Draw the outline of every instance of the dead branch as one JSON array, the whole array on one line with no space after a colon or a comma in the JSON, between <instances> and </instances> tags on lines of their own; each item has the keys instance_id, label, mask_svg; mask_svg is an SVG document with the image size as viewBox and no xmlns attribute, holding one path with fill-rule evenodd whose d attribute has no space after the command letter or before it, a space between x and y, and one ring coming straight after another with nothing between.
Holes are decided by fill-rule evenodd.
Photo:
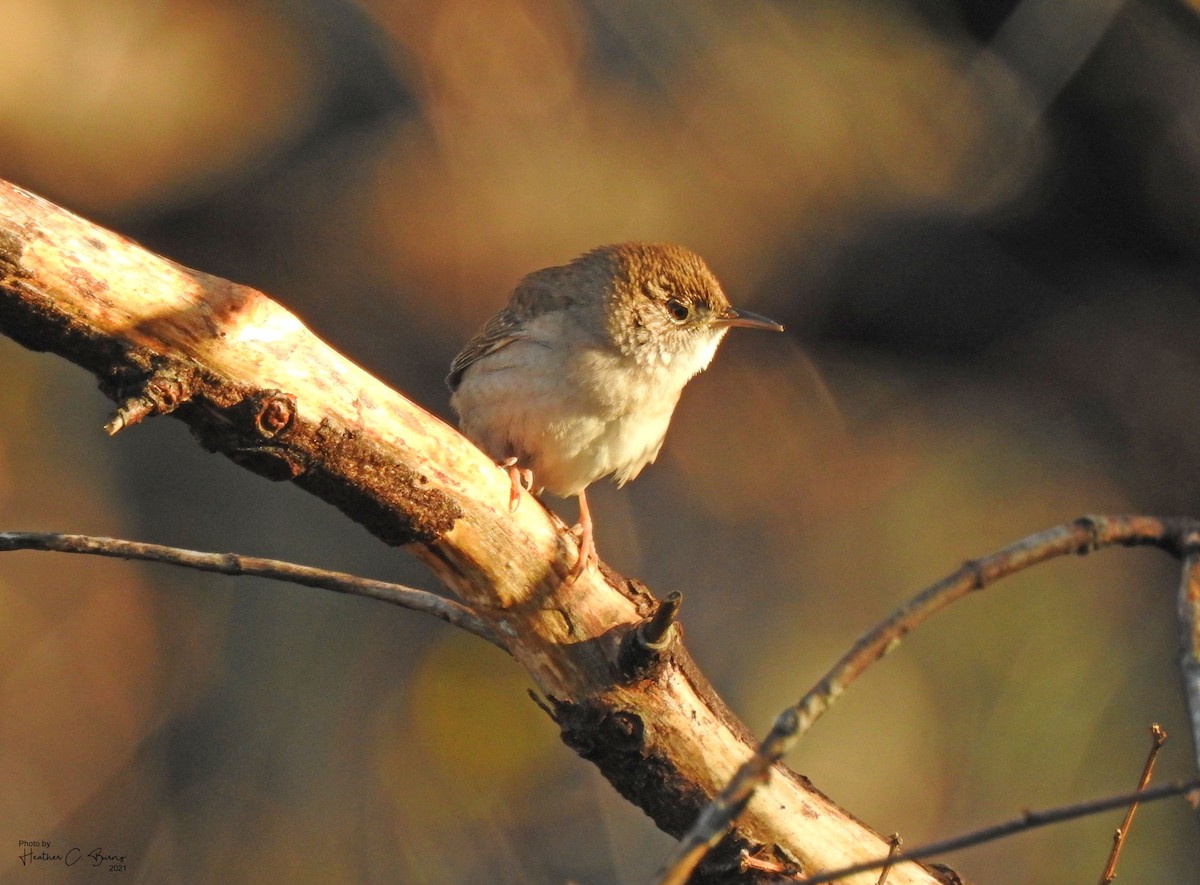
<instances>
[{"instance_id":1,"label":"dead branch","mask_svg":"<svg viewBox=\"0 0 1200 885\"><path fill-rule=\"evenodd\" d=\"M858 640L855 645L795 706L798 718L797 737L804 735L856 678L870 665L895 649L907 634L934 614L966 595L986 588L996 581L1053 558L1071 554L1082 555L1110 546L1155 546L1181 559L1193 535L1200 529L1191 519L1142 516L1086 516L1027 537L992 554L966 563L955 572L920 593L894 611L890 616Z\"/></svg>"},{"instance_id":2,"label":"dead branch","mask_svg":"<svg viewBox=\"0 0 1200 885\"><path fill-rule=\"evenodd\" d=\"M1137 809L1140 799L1136 797L1129 805L1122 823L1115 832L1111 851L1104 871L1100 879L1100 885L1109 885L1116 877L1116 867ZM1167 738L1166 732L1155 722L1151 727L1152 745L1139 780L1138 791L1145 790L1152 776L1156 760Z\"/></svg>"},{"instance_id":3,"label":"dead branch","mask_svg":"<svg viewBox=\"0 0 1200 885\"><path fill-rule=\"evenodd\" d=\"M1200 778L1184 782L1178 782L1041 811L1026 811L1021 816L999 824L899 853L890 853L873 861L794 880L793 885L820 885L845 879L867 871L886 868L892 869L891 864L935 856L1001 839L1023 831L1080 818L1128 805L1132 802L1149 802L1182 795L1195 807L1200 796Z\"/></svg>"},{"instance_id":4,"label":"dead branch","mask_svg":"<svg viewBox=\"0 0 1200 885\"><path fill-rule=\"evenodd\" d=\"M1190 718L1197 769L1200 770L1200 532L1193 532L1186 540L1184 548L1184 560L1180 586L1178 593L1178 612L1181 630L1180 655L1180 665L1185 697Z\"/></svg>"},{"instance_id":5,"label":"dead branch","mask_svg":"<svg viewBox=\"0 0 1200 885\"><path fill-rule=\"evenodd\" d=\"M170 414L186 423L202 446L270 479L291 481L335 506L388 544L406 545L499 636L550 704L565 741L595 764L624 796L644 809L665 832L680 835L753 750L753 738L721 702L677 641L631 674L621 664L623 640L655 607L645 589L604 568L567 585L575 549L561 522L530 497L515 514L508 511L508 478L464 438L319 341L295 316L256 290L179 266L8 183L0 182L0 330L30 349L55 353L91 371L118 408L110 433L154 415ZM741 874L743 854L771 860L776 868L799 871L839 866L886 854L888 843L787 768L778 765L702 873L712 879ZM930 883L938 877L908 863L891 871L890 883Z\"/></svg>"},{"instance_id":6,"label":"dead branch","mask_svg":"<svg viewBox=\"0 0 1200 885\"><path fill-rule=\"evenodd\" d=\"M480 637L503 649L504 645L468 607L430 592L352 575L275 560L232 553L211 553L113 538L57 533L0 532L0 552L24 550L75 553L153 562L232 576L255 576L377 600L431 615Z\"/></svg>"},{"instance_id":7,"label":"dead branch","mask_svg":"<svg viewBox=\"0 0 1200 885\"><path fill-rule=\"evenodd\" d=\"M847 654L795 705L781 712L772 730L688 830L665 863L662 883L682 883L766 781L773 766L786 754L861 673L897 647L909 632L955 601L1029 567L1062 555L1084 555L1107 546L1155 546L1185 561L1183 599L1198 599L1197 594L1195 548L1200 528L1193 520L1178 518L1168 519L1144 516L1087 516L1027 537L992 554L968 562L947 577L920 592L860 638ZM1200 722L1200 693L1192 693L1188 699L1194 722ZM1186 637L1200 634L1188 633L1186 616L1197 611L1180 602ZM1189 659L1186 645L1183 664L1186 678ZM1200 747L1200 728L1194 734L1196 744Z\"/></svg>"}]
</instances>

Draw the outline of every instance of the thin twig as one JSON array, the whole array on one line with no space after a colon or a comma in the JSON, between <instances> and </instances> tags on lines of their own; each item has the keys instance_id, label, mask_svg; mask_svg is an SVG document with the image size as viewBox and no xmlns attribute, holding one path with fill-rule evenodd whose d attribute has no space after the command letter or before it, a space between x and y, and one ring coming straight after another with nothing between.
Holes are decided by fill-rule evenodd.
<instances>
[{"instance_id":1,"label":"thin twig","mask_svg":"<svg viewBox=\"0 0 1200 885\"><path fill-rule=\"evenodd\" d=\"M1200 770L1200 536L1192 534L1185 538L1185 553L1178 599L1178 614L1180 622L1181 636L1179 663L1190 720L1196 764Z\"/></svg>"},{"instance_id":2,"label":"thin twig","mask_svg":"<svg viewBox=\"0 0 1200 885\"><path fill-rule=\"evenodd\" d=\"M156 562L232 576L256 576L378 600L431 615L482 638L503 649L504 645L485 623L467 606L430 592L404 586L287 562L231 553L212 553L104 537L56 533L0 532L0 553L19 550L47 551L84 554Z\"/></svg>"},{"instance_id":3,"label":"thin twig","mask_svg":"<svg viewBox=\"0 0 1200 885\"><path fill-rule=\"evenodd\" d=\"M1100 885L1109 885L1116 877L1116 866L1139 803L1136 797L1130 804L1120 828L1116 830L1110 855L1104 871L1100 879ZM1144 790L1149 784L1157 757L1167 738L1165 730L1155 722L1151 727L1152 744L1139 782L1138 791Z\"/></svg>"},{"instance_id":4,"label":"thin twig","mask_svg":"<svg viewBox=\"0 0 1200 885\"><path fill-rule=\"evenodd\" d=\"M1200 792L1200 778L1189 781L1173 783L1042 811L1026 811L1021 817L956 837L918 847L912 850L822 873L795 881L792 885L819 885L887 866L934 856L1004 838L1015 833L1096 814L1127 805L1132 801L1148 802L1180 795Z\"/></svg>"},{"instance_id":5,"label":"thin twig","mask_svg":"<svg viewBox=\"0 0 1200 885\"><path fill-rule=\"evenodd\" d=\"M659 885L683 885L701 860L724 835L729 823L736 819L759 785L767 779L773 761L769 761L779 747L788 742L795 732L797 721L795 711L790 707L779 715L774 726L757 751L738 771L729 787L709 803L688 832L679 841L656 878ZM729 789L735 784L739 786L738 790Z\"/></svg>"},{"instance_id":6,"label":"thin twig","mask_svg":"<svg viewBox=\"0 0 1200 885\"><path fill-rule=\"evenodd\" d=\"M1149 545L1163 548L1178 556L1179 539L1191 525L1185 522L1144 516L1087 516L1028 537L983 558L967 562L955 572L923 591L893 612L889 617L859 639L855 646L795 705L800 719L797 738L803 736L856 678L872 664L895 649L906 635L934 614L974 591L984 589L996 581L1048 560L1070 554L1084 555L1104 547Z\"/></svg>"},{"instance_id":7,"label":"thin twig","mask_svg":"<svg viewBox=\"0 0 1200 885\"><path fill-rule=\"evenodd\" d=\"M1086 516L1025 538L986 557L965 563L960 569L916 595L858 640L848 653L793 707L781 714L772 730L726 786L699 815L690 830L681 839L659 875L662 883L682 882L718 842L777 763L869 666L896 648L909 632L950 604L1005 577L1042 562L1068 554L1083 555L1106 546L1157 546L1181 558L1198 531L1195 521L1141 516Z\"/></svg>"},{"instance_id":8,"label":"thin twig","mask_svg":"<svg viewBox=\"0 0 1200 885\"><path fill-rule=\"evenodd\" d=\"M886 865L882 869L876 885L886 885L889 874L894 865L895 858L903 841L898 833L892 833L888 840L889 842L889 852Z\"/></svg>"}]
</instances>

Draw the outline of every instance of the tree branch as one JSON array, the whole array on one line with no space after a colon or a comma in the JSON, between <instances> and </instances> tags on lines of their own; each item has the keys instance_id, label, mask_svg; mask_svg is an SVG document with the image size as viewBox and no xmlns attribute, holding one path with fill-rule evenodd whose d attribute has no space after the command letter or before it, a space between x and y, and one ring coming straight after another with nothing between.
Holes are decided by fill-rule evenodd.
<instances>
[{"instance_id":1,"label":"tree branch","mask_svg":"<svg viewBox=\"0 0 1200 885\"><path fill-rule=\"evenodd\" d=\"M952 603L999 580L1051 559L1070 554L1083 555L1108 546L1155 546L1181 558L1188 537L1200 530L1193 520L1137 516L1084 516L1073 521L1027 537L992 554L966 563L955 572L920 593L898 608L886 619L859 639L854 646L795 706L798 718L797 737L804 735L866 668L895 649L910 631Z\"/></svg>"},{"instance_id":2,"label":"tree branch","mask_svg":"<svg viewBox=\"0 0 1200 885\"><path fill-rule=\"evenodd\" d=\"M1115 832L1113 844L1107 863L1100 879L1100 885L1110 885L1116 877L1116 867L1140 801L1140 797L1130 802L1122 823ZM1167 738L1167 733L1155 722L1151 727L1152 744L1139 781L1138 790L1142 791L1146 789L1152 776L1156 760Z\"/></svg>"},{"instance_id":3,"label":"tree branch","mask_svg":"<svg viewBox=\"0 0 1200 885\"><path fill-rule=\"evenodd\" d=\"M922 591L861 637L852 648L797 704L782 711L771 731L682 838L664 865L662 883L682 883L766 780L771 768L786 755L858 676L871 665L895 649L910 631L955 601L1029 567L1068 554L1083 555L1107 546L1156 546L1186 561L1181 613L1195 617L1200 603L1195 560L1200 527L1194 520L1131 516L1086 516L1023 539L981 559L969 561L952 574ZM1200 722L1200 695L1188 696L1194 722ZM1185 647L1184 663L1185 673L1190 659L1200 673L1200 658L1189 658ZM1193 737L1200 746L1200 724ZM1194 642L1199 634L1188 634Z\"/></svg>"},{"instance_id":4,"label":"tree branch","mask_svg":"<svg viewBox=\"0 0 1200 885\"><path fill-rule=\"evenodd\" d=\"M1042 811L1026 811L1020 817L982 829L863 863L795 880L793 885L820 885L849 878L857 874L887 867L891 865L935 856L1001 839L1023 831L1097 814L1137 802L1146 803L1185 794L1194 807L1200 800L1200 778L1189 781L1172 783Z\"/></svg>"},{"instance_id":5,"label":"tree branch","mask_svg":"<svg viewBox=\"0 0 1200 885\"><path fill-rule=\"evenodd\" d=\"M1200 534L1194 531L1186 537L1183 548L1185 552L1178 598L1178 609L1181 631L1180 654L1180 666L1184 692L1190 717L1194 753L1198 770L1200 770Z\"/></svg>"},{"instance_id":6,"label":"tree branch","mask_svg":"<svg viewBox=\"0 0 1200 885\"><path fill-rule=\"evenodd\" d=\"M85 554L153 562L233 576L256 576L378 600L433 616L482 638L505 650L504 645L483 621L468 607L430 592L399 585L287 562L232 553L212 553L104 537L54 533L0 532L0 552L27 550Z\"/></svg>"},{"instance_id":7,"label":"tree branch","mask_svg":"<svg viewBox=\"0 0 1200 885\"><path fill-rule=\"evenodd\" d=\"M631 674L620 662L624 639L655 607L646 589L603 568L568 584L563 580L574 564L575 544L562 523L530 496L510 514L508 478L463 437L322 343L293 315L254 289L181 267L8 183L0 182L0 330L29 348L59 354L93 373L119 406L110 433L150 416L169 414L185 422L203 446L271 479L290 481L331 503L389 544L406 545L501 638L551 705L564 739L667 832L680 835L753 750L753 738L724 705L676 641ZM740 871L743 853L772 858L779 868L798 870L829 868L884 854L888 843L791 771L776 765L774 778L750 801L738 825L710 860L706 875L716 878ZM890 874L892 884L936 882L931 873L909 863Z\"/></svg>"}]
</instances>

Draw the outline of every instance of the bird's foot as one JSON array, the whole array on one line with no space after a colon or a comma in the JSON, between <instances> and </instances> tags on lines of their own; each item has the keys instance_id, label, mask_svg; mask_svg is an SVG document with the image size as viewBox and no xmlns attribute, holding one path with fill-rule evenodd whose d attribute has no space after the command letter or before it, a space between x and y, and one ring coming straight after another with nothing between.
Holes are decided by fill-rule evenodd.
<instances>
[{"instance_id":1,"label":"bird's foot","mask_svg":"<svg viewBox=\"0 0 1200 885\"><path fill-rule=\"evenodd\" d=\"M510 512L514 512L518 509L522 489L528 491L532 490L532 469L517 467L517 456L512 456L500 462L498 466L506 470L509 476L511 484L509 506Z\"/></svg>"},{"instance_id":2,"label":"bird's foot","mask_svg":"<svg viewBox=\"0 0 1200 885\"><path fill-rule=\"evenodd\" d=\"M597 565L599 561L593 534L593 524L585 495L582 491L579 495L580 511L580 522L570 529L571 534L577 538L579 547L578 560L567 578L567 583L573 583L589 568Z\"/></svg>"},{"instance_id":3,"label":"bird's foot","mask_svg":"<svg viewBox=\"0 0 1200 885\"><path fill-rule=\"evenodd\" d=\"M578 538L579 548L578 560L567 577L567 583L573 583L590 568L598 565L598 556L593 537L590 531L586 531L582 525L577 525L571 528L570 533Z\"/></svg>"}]
</instances>

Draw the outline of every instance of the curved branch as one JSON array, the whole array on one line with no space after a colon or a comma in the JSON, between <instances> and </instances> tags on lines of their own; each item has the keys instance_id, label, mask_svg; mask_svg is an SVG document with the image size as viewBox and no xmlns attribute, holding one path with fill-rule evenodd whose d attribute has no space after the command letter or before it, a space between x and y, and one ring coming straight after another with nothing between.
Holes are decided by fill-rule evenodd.
<instances>
[{"instance_id":1,"label":"curved branch","mask_svg":"<svg viewBox=\"0 0 1200 885\"><path fill-rule=\"evenodd\" d=\"M55 533L0 532L0 553L21 550L45 551L84 554L161 563L232 576L255 576L377 600L431 615L486 640L502 649L507 650L491 629L467 606L430 592L395 584L287 562L232 553L212 553L104 537Z\"/></svg>"},{"instance_id":2,"label":"curved branch","mask_svg":"<svg viewBox=\"0 0 1200 885\"><path fill-rule=\"evenodd\" d=\"M767 778L769 771L786 755L823 714L868 667L895 649L909 632L952 603L1003 578L1050 559L1069 554L1083 555L1108 546L1156 546L1192 564L1185 572L1184 595L1198 588L1195 551L1200 537L1200 523L1190 519L1141 516L1086 516L1025 538L990 555L969 562L909 600L864 635L798 703L781 713L770 733L684 835L664 865L662 883L682 883L711 846L715 845ZM1189 700L1194 720L1200 717L1200 695ZM1200 745L1200 727L1193 733Z\"/></svg>"},{"instance_id":3,"label":"curved branch","mask_svg":"<svg viewBox=\"0 0 1200 885\"><path fill-rule=\"evenodd\" d=\"M1180 558L1185 547L1200 529L1200 524L1190 519L1117 515L1113 516L1084 516L1073 521L1027 537L985 557L967 562L955 572L924 590L898 608L887 618L860 638L851 649L794 707L798 719L796 737L803 736L866 668L895 649L910 631L952 603L975 591L984 589L996 581L1053 558L1071 554L1082 555L1110 546L1155 546Z\"/></svg>"},{"instance_id":4,"label":"curved branch","mask_svg":"<svg viewBox=\"0 0 1200 885\"><path fill-rule=\"evenodd\" d=\"M169 414L185 422L203 446L271 479L290 481L334 505L387 543L407 546L505 642L552 708L564 740L600 769L624 796L645 810L662 830L679 836L753 750L754 738L720 700L677 641L633 674L622 668L624 640L656 607L646 589L603 568L566 584L577 550L564 525L531 497L511 514L508 477L463 437L321 342L295 316L256 290L182 267L8 183L0 182L0 331L32 349L56 353L92 372L119 406L110 433L150 416ZM740 872L744 851L792 870L829 868L886 853L887 841L786 768L779 766L709 862L713 878ZM891 874L892 885L934 882L932 873L909 864Z\"/></svg>"},{"instance_id":5,"label":"curved branch","mask_svg":"<svg viewBox=\"0 0 1200 885\"><path fill-rule=\"evenodd\" d=\"M895 864L931 857L1005 838L1016 833L1097 814L1134 803L1144 803L1184 795L1194 807L1200 802L1200 778L1188 781L1176 782L1041 811L1026 811L1019 817L982 829L873 860L795 880L792 885L822 885Z\"/></svg>"},{"instance_id":6,"label":"curved branch","mask_svg":"<svg viewBox=\"0 0 1200 885\"><path fill-rule=\"evenodd\" d=\"M1184 692L1190 719L1196 765L1200 771L1200 534L1192 534L1184 548L1185 553L1178 598L1178 611L1181 635L1180 648L1180 666Z\"/></svg>"}]
</instances>

